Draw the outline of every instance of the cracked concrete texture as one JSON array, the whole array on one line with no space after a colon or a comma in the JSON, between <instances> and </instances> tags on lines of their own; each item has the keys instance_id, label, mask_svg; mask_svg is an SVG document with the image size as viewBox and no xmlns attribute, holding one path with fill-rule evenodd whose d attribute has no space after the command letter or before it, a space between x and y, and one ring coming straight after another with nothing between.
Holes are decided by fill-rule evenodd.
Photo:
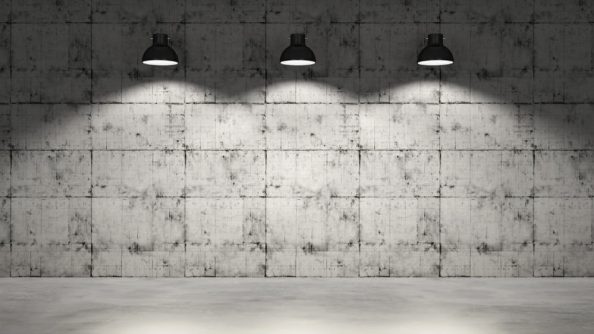
<instances>
[{"instance_id":1,"label":"cracked concrete texture","mask_svg":"<svg viewBox=\"0 0 594 334\"><path fill-rule=\"evenodd\" d=\"M594 272L594 64L594 2L574 0L473 1L469 0L375 1L308 0L188 1L88 0L84 1L0 0L0 276L593 276ZM457 63L441 69L420 68L414 62L428 32L442 31ZM181 64L173 68L153 68L139 63L154 31L168 32ZM292 32L305 32L319 62L310 68L286 68L277 61Z\"/></svg>"}]
</instances>

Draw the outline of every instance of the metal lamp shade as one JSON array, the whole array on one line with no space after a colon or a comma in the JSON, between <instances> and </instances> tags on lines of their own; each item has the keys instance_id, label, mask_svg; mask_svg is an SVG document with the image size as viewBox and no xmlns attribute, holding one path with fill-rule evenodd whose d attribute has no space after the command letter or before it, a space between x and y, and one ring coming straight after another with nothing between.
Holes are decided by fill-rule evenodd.
<instances>
[{"instance_id":1,"label":"metal lamp shade","mask_svg":"<svg viewBox=\"0 0 594 334\"><path fill-rule=\"evenodd\" d=\"M454 58L451 52L448 48L443 45L443 34L429 34L428 38L428 42L426 47L422 49L418 56L418 64L425 66L441 66L453 64Z\"/></svg>"},{"instance_id":2,"label":"metal lamp shade","mask_svg":"<svg viewBox=\"0 0 594 334\"><path fill-rule=\"evenodd\" d=\"M148 48L143 54L142 59L143 64L154 66L170 66L179 64L178 57L175 51L169 46L168 35L158 33L153 35L153 45Z\"/></svg>"},{"instance_id":3,"label":"metal lamp shade","mask_svg":"<svg viewBox=\"0 0 594 334\"><path fill-rule=\"evenodd\" d=\"M313 52L310 48L305 45L305 34L292 34L290 46L285 49L282 53L280 59L280 63L284 65L293 66L306 66L315 64L316 60L315 56Z\"/></svg>"}]
</instances>

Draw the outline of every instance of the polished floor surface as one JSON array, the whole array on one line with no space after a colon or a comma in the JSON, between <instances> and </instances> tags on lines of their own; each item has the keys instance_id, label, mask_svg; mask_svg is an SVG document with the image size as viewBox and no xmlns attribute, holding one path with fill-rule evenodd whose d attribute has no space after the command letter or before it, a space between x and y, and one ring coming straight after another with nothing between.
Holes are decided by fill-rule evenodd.
<instances>
[{"instance_id":1,"label":"polished floor surface","mask_svg":"<svg viewBox=\"0 0 594 334\"><path fill-rule=\"evenodd\" d=\"M0 332L4 334L75 333L143 334L228 333L256 334L413 333L459 334L526 333L594 333L594 279L301 279L13 279L0 279Z\"/></svg>"}]
</instances>

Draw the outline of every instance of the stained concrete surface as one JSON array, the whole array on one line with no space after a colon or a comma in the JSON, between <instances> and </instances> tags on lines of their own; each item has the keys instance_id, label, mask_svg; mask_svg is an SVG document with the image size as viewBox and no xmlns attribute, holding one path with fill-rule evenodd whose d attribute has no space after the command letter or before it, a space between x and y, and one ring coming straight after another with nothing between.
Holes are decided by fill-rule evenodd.
<instances>
[{"instance_id":1,"label":"stained concrete surface","mask_svg":"<svg viewBox=\"0 0 594 334\"><path fill-rule=\"evenodd\" d=\"M347 276L594 276L594 1L574 0L67 0L0 0L0 276L252 276ZM167 33L180 58L180 66L156 69L139 62L153 32ZM456 60L454 65L437 69L417 66L416 59L428 33L441 31ZM297 69L279 65L279 57L293 32L305 32L318 61L315 66Z\"/></svg>"},{"instance_id":2,"label":"stained concrete surface","mask_svg":"<svg viewBox=\"0 0 594 334\"><path fill-rule=\"evenodd\" d=\"M384 333L498 334L509 333L594 333L594 279L586 278L544 279L379 279L199 279L98 279L34 279L0 279L0 331L4 334L35 333L130 334L249 333L259 334Z\"/></svg>"}]
</instances>

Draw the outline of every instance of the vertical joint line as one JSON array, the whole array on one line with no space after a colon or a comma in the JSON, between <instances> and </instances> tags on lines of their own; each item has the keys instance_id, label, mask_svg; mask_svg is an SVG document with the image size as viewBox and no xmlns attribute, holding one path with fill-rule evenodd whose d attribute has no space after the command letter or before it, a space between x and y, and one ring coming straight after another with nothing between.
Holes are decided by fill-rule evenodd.
<instances>
[{"instance_id":1,"label":"vertical joint line","mask_svg":"<svg viewBox=\"0 0 594 334\"><path fill-rule=\"evenodd\" d=\"M88 276L93 277L94 262L93 258L94 258L93 235L93 184L92 179L93 181L93 175L92 171L93 167L93 152L94 151L90 150L90 160L91 174L90 197L90 212L91 216L90 223L90 251L91 255L90 262L90 272Z\"/></svg>"},{"instance_id":2,"label":"vertical joint line","mask_svg":"<svg viewBox=\"0 0 594 334\"><path fill-rule=\"evenodd\" d=\"M264 179L265 182L264 187L264 233L265 231L264 240L264 249L265 253L264 262L264 277L267 277L268 261L268 235L267 216L268 214L267 199L267 151L265 148L264 153L265 172Z\"/></svg>"},{"instance_id":3,"label":"vertical joint line","mask_svg":"<svg viewBox=\"0 0 594 334\"><path fill-rule=\"evenodd\" d=\"M360 88L359 93L357 97L358 105L358 118L359 122L358 127L358 157L358 188L356 194L358 198L358 254L359 256L357 268L357 276L361 278L361 208L361 130L360 132L361 126L360 120L361 108L361 99ZM357 56L358 68L358 87L362 86L361 85L361 66L362 68L361 59L361 52L362 54L361 45L361 0L359 0L358 5L359 10L357 19L358 33L358 52Z\"/></svg>"},{"instance_id":4,"label":"vertical joint line","mask_svg":"<svg viewBox=\"0 0 594 334\"><path fill-rule=\"evenodd\" d=\"M8 193L9 199L9 217L10 221L9 228L9 271L8 276L12 278L13 254L13 230L12 207L12 164L13 158L12 135L12 131L10 131L9 158L10 169L9 172L9 185L10 185ZM12 73L13 69L12 62L13 58L12 51L13 37L12 10L12 6L13 2L11 0L10 5L10 11L8 16L9 34L9 99L8 97L9 105L9 117L11 117L12 111Z\"/></svg>"},{"instance_id":5,"label":"vertical joint line","mask_svg":"<svg viewBox=\"0 0 594 334\"><path fill-rule=\"evenodd\" d=\"M184 104L184 125L183 149L184 159L184 185L182 190L182 194L184 215L183 242L184 240L184 277L188 277L188 256L187 249L188 229L187 206L187 160L188 146L186 142L187 126L187 104ZM188 57L187 36L188 21L187 18L188 13L187 8L187 0L184 4L183 31L184 40L183 43L184 47L183 52L184 57L183 61L184 63L183 67L184 71L184 103L186 102L187 86Z\"/></svg>"},{"instance_id":6,"label":"vertical joint line","mask_svg":"<svg viewBox=\"0 0 594 334\"><path fill-rule=\"evenodd\" d=\"M442 175L442 153L441 149L438 150L439 164L439 169L438 180L439 184L438 193L439 198L438 207L438 253L439 257L438 262L438 277L442 277L442 237L441 233L442 229L442 224L441 220L442 216L442 193L441 189L442 189L441 185Z\"/></svg>"},{"instance_id":7,"label":"vertical joint line","mask_svg":"<svg viewBox=\"0 0 594 334\"><path fill-rule=\"evenodd\" d=\"M265 233L264 238L264 277L268 277L268 223L267 219L268 215L268 208L267 204L268 200L267 183L267 143L267 136L265 132L264 140L265 144L264 155L264 166L265 170L264 179L264 230ZM267 105L268 71L268 33L267 35L268 22L267 18L268 14L267 10L268 6L268 0L265 0L264 7L264 108L264 131L267 131L266 124L267 118Z\"/></svg>"},{"instance_id":8,"label":"vertical joint line","mask_svg":"<svg viewBox=\"0 0 594 334\"><path fill-rule=\"evenodd\" d=\"M536 152L536 145L534 145L534 133L533 131L532 164L532 188L531 192L532 200L532 277L536 276L535 275L536 267L536 254L535 250L536 242L536 230L535 207L535 180L536 172L535 174ZM531 53L532 61L532 82L534 85L535 79L535 69L536 71L535 62L536 57L535 40L535 30L536 0L533 0L532 17L531 16L532 34L532 55ZM532 106L531 106L533 115L535 114L535 110L534 87L532 87ZM532 126L534 130L534 120Z\"/></svg>"},{"instance_id":9,"label":"vertical joint line","mask_svg":"<svg viewBox=\"0 0 594 334\"><path fill-rule=\"evenodd\" d=\"M438 125L439 135L438 139L439 145L438 153L439 159L439 169L438 180L439 184L438 189L439 202L438 207L438 255L439 256L438 263L438 277L442 277L442 237L441 233L442 227L442 189L441 185L442 177L442 162L441 139L441 114L442 92L442 72L439 68L439 75L438 80L439 84L438 91ZM439 32L442 33L441 22L441 15L442 9L440 0L438 4L438 18Z\"/></svg>"},{"instance_id":10,"label":"vertical joint line","mask_svg":"<svg viewBox=\"0 0 594 334\"><path fill-rule=\"evenodd\" d=\"M12 267L13 253L12 255L13 247L13 230L12 207L12 166L13 156L12 158L13 153L12 148L9 152L9 189L8 193L9 207L9 254L10 257L9 262L9 271L8 276L12 278Z\"/></svg>"},{"instance_id":11,"label":"vertical joint line","mask_svg":"<svg viewBox=\"0 0 594 334\"><path fill-rule=\"evenodd\" d=\"M184 205L183 204L184 214L184 226L183 230L184 252L184 277L187 277L187 262L188 264L187 257L187 232L188 228L187 219L187 193L186 195L187 189L187 148L184 142L184 152L183 150L184 158L184 186L182 192L182 197ZM185 107L184 112L185 114ZM185 123L185 116L184 121ZM185 124L184 127L185 129Z\"/></svg>"}]
</instances>

